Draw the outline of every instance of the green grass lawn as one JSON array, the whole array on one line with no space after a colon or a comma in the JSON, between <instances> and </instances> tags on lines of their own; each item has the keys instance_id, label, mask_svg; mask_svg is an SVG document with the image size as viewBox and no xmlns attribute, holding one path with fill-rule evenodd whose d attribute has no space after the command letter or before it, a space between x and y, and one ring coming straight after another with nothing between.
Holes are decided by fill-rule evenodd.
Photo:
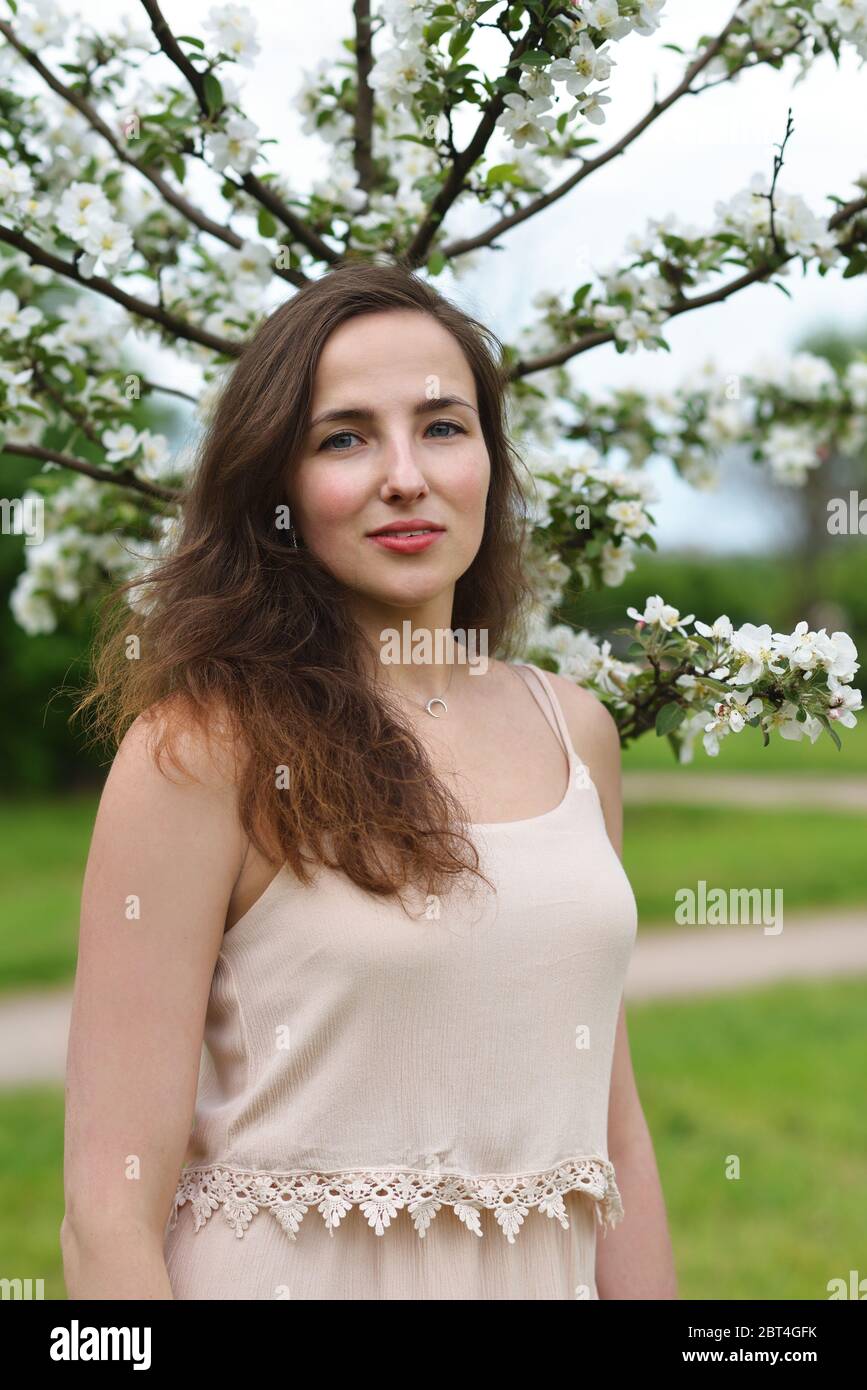
<instances>
[{"instance_id":1,"label":"green grass lawn","mask_svg":"<svg viewBox=\"0 0 867 1390\"><path fill-rule=\"evenodd\" d=\"M45 1299L66 1299L59 1245L59 1231L64 1212L63 1179L63 1117L64 1095L62 1087L42 1086L11 1092L0 1092L0 1264L5 1278L43 1279Z\"/></svg>"},{"instance_id":2,"label":"green grass lawn","mask_svg":"<svg viewBox=\"0 0 867 1390\"><path fill-rule=\"evenodd\" d=\"M777 735L772 735L768 746L764 748L759 730L747 727L738 734L730 734L721 741L719 755L713 758L706 754L699 738L694 745L694 758L691 764L678 764L667 739L650 732L625 749L623 755L623 769L679 771L687 775L697 772L707 773L746 772L777 774L787 773L848 776L867 775L867 715L859 717L855 729L838 729L842 747L839 751L824 730L814 745L807 739L796 742L784 740Z\"/></svg>"},{"instance_id":3,"label":"green grass lawn","mask_svg":"<svg viewBox=\"0 0 867 1390\"><path fill-rule=\"evenodd\" d=\"M53 983L71 978L75 962L81 887L98 799L92 793L68 798L32 799L0 803L0 989Z\"/></svg>"},{"instance_id":4,"label":"green grass lawn","mask_svg":"<svg viewBox=\"0 0 867 1390\"><path fill-rule=\"evenodd\" d=\"M699 1001L630 1006L630 1042L639 1088L653 1139L673 1238L681 1299L826 1299L828 1280L858 1269L863 1278L867 1227L864 1178L867 1167L867 1118L860 1100L863 1088L863 1022L867 1008L867 981L799 984ZM0 1265L9 1277L44 1278L46 1298L65 1299L58 1235L62 1214L62 1089L41 1087L0 1096ZM740 1177L725 1177L732 1155L740 1161ZM623 1191L628 1221L629 1191Z\"/></svg>"},{"instance_id":5,"label":"green grass lawn","mask_svg":"<svg viewBox=\"0 0 867 1390\"><path fill-rule=\"evenodd\" d=\"M624 863L637 898L642 926L654 923L673 926L675 890L695 886L703 878L709 887L782 889L784 912L867 903L867 816L787 809L757 810L697 805L630 805L624 811Z\"/></svg>"},{"instance_id":6,"label":"green grass lawn","mask_svg":"<svg viewBox=\"0 0 867 1390\"><path fill-rule=\"evenodd\" d=\"M800 984L685 1003L634 1006L629 1009L629 1032L639 1089L654 1142L673 1235L682 1299L825 1299L828 1279L847 1276L854 1267L864 1278L867 1246L867 1113L863 1104L864 1020L867 1009L867 980ZM740 1159L740 1178L726 1178L728 1156Z\"/></svg>"},{"instance_id":7,"label":"green grass lawn","mask_svg":"<svg viewBox=\"0 0 867 1390\"><path fill-rule=\"evenodd\" d=\"M642 927L673 924L674 892L704 879L709 887L784 889L784 912L867 903L867 871L864 864L865 817L851 812L838 814L797 809L752 810L740 807L633 805L625 809L625 864L638 901ZM76 956L81 884L97 801L93 794L70 798L0 804L0 992L72 980Z\"/></svg>"}]
</instances>

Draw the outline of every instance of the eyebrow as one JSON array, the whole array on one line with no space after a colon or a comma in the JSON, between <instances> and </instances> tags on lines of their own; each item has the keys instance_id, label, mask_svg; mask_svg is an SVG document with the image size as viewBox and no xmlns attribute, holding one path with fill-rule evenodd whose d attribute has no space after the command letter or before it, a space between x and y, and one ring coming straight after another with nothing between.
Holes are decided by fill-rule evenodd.
<instances>
[{"instance_id":1,"label":"eyebrow","mask_svg":"<svg viewBox=\"0 0 867 1390\"><path fill-rule=\"evenodd\" d=\"M348 406L337 408L322 412L311 421L309 428L311 430L319 425L330 421L351 419L360 420L372 420L377 412L363 407ZM478 413L470 403L457 396L450 395L433 398L424 398L418 401L413 408L413 414L417 416L445 409L455 405L462 405Z\"/></svg>"}]
</instances>

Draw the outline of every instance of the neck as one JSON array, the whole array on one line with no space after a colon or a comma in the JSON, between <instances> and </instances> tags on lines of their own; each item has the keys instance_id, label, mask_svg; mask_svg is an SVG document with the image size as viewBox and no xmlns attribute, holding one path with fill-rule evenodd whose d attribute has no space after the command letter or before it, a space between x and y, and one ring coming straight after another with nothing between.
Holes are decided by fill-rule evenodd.
<instances>
[{"instance_id":1,"label":"neck","mask_svg":"<svg viewBox=\"0 0 867 1390\"><path fill-rule=\"evenodd\" d=\"M372 614L360 621L366 640L367 657L372 680L378 685L422 706L432 697L452 694L461 686L466 675L466 651L452 634L448 621L434 621L436 615L430 612L412 614L390 610L384 618Z\"/></svg>"}]
</instances>

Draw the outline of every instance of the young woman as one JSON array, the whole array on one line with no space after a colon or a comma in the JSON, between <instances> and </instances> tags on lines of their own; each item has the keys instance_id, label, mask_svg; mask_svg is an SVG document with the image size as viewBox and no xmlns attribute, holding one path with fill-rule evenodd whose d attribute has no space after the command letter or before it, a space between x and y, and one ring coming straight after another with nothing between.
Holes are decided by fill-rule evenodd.
<instances>
[{"instance_id":1,"label":"young woman","mask_svg":"<svg viewBox=\"0 0 867 1390\"><path fill-rule=\"evenodd\" d=\"M636 929L634 898L620 862L619 738L611 716L591 693L516 658L529 591L523 566L528 522L505 425L505 383L497 338L401 267L344 266L302 290L263 322L223 390L185 503L180 537L101 643L95 685L81 705L121 741L103 793L87 868L69 1057L63 1249L70 1298L540 1299L676 1297L671 1249L654 1153L633 1078L621 993ZM417 661L390 646L394 630L431 638ZM386 527L426 532L416 539L382 539Z\"/></svg>"}]
</instances>

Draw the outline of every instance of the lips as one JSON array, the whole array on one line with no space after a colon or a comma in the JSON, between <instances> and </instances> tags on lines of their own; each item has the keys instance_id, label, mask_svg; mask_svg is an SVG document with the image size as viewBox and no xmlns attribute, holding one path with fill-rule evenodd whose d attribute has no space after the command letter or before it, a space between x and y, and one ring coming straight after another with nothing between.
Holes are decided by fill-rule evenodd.
<instances>
[{"instance_id":1,"label":"lips","mask_svg":"<svg viewBox=\"0 0 867 1390\"><path fill-rule=\"evenodd\" d=\"M439 532L446 529L439 524L422 518L412 518L407 520L391 522L366 534L370 536L400 534L425 531L430 532Z\"/></svg>"},{"instance_id":2,"label":"lips","mask_svg":"<svg viewBox=\"0 0 867 1390\"><path fill-rule=\"evenodd\" d=\"M435 546L440 536L445 534L445 529L437 529L417 531L411 534L389 531L373 534L368 537L378 548L398 554L412 555L425 551L429 548Z\"/></svg>"}]
</instances>

